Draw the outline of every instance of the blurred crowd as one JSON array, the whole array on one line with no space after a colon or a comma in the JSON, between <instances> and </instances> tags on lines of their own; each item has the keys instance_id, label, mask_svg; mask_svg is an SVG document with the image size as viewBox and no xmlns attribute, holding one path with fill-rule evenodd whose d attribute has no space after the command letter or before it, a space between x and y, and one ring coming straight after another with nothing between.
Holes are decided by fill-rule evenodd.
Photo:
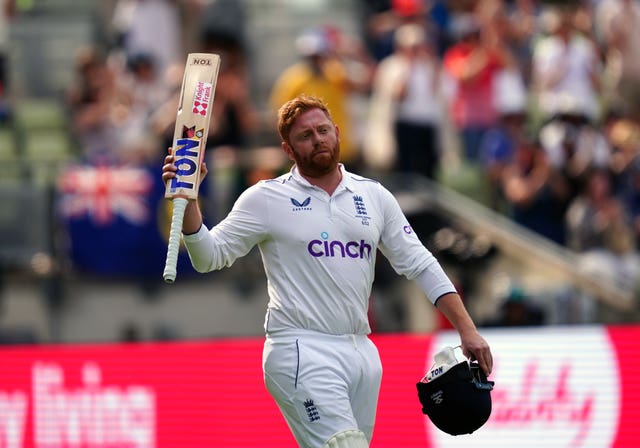
<instances>
[{"instance_id":1,"label":"blurred crowd","mask_svg":"<svg viewBox=\"0 0 640 448\"><path fill-rule=\"evenodd\" d=\"M618 254L635 249L640 227L638 146L639 142L640 58L640 4L630 0L573 1L495 0L444 0L363 1L365 27L362 35L348 35L331 25L303 31L293 45L300 62L282 69L269 97L270 117L281 103L303 91L324 97L341 128L343 162L356 168L413 172L437 180L444 159L454 153L463 162L480 168L491 188L490 205L557 242L580 251L603 246ZM111 41L87 47L76 56L76 78L68 90L67 101L82 157L88 160L153 161L171 142L185 49L183 8L199 5L204 10L222 2L154 0L119 0L108 22ZM216 52L223 56L208 147L242 149L252 146L253 136L274 123L262 119L251 93L246 46L240 31L213 26L199 28L196 50ZM366 112L354 107L366 101ZM453 140L446 138L447 129L453 129Z\"/></svg>"},{"instance_id":2,"label":"blurred crowd","mask_svg":"<svg viewBox=\"0 0 640 448\"><path fill-rule=\"evenodd\" d=\"M376 174L399 173L421 175L438 182L452 163L465 166L477 173L479 185L487 190L486 205L556 243L584 255L585 267L610 274L628 288L637 288L640 269L638 242L640 235L640 2L632 0L357 0L362 16L359 33L349 33L331 23L301 31L291 46L298 60L282 70L270 89L266 112L252 93L253 78L244 28L243 2L191 0L118 0L104 21L108 39L85 46L75 57L75 77L65 96L80 161L105 164L158 164L171 142L186 50L219 53L222 59L206 153L222 166L235 166L228 195L218 209L228 208L238 192L250 184L289 168L279 151L257 152L280 146L275 137L274 117L278 106L300 92L323 96L341 129L342 161L353 170ZM214 20L189 23L195 17Z\"/></svg>"},{"instance_id":3,"label":"blurred crowd","mask_svg":"<svg viewBox=\"0 0 640 448\"><path fill-rule=\"evenodd\" d=\"M637 241L640 233L639 105L636 90L640 84L640 74L634 53L640 46L640 6L637 1L617 0L552 2L486 0L427 3L404 1L393 2L392 15L398 23L386 32L379 17L374 15L375 49L380 49L372 87L372 115L378 114L371 128L387 138L372 138L370 154L399 171L415 171L437 179L438 169L449 148L443 148L445 126L450 126L459 145L459 159L477 168L489 189L487 204L531 230L575 251L590 255L592 267L623 277L629 287L636 286L639 270ZM379 147L383 140L393 149Z\"/></svg>"}]
</instances>

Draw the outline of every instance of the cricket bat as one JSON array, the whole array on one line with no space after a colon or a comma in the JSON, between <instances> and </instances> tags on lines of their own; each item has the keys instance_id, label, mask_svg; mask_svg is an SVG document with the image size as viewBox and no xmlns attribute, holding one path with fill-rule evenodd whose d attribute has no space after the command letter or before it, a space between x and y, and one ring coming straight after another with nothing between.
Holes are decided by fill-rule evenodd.
<instances>
[{"instance_id":1,"label":"cricket bat","mask_svg":"<svg viewBox=\"0 0 640 448\"><path fill-rule=\"evenodd\" d=\"M165 267L163 277L165 282L174 283L177 273L177 262L180 245L185 209L189 201L197 200L201 177L200 167L203 160L211 116L211 112L220 64L220 56L216 54L202 53L189 53L187 59L182 84L174 132L173 145L174 164L177 168L176 177L169 180L166 185L165 198L172 200L173 208Z\"/></svg>"}]
</instances>

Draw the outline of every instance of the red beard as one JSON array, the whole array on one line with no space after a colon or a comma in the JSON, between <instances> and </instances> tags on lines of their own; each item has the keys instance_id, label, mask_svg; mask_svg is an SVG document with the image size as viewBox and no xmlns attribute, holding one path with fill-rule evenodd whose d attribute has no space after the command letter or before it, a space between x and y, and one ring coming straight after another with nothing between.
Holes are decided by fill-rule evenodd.
<instances>
[{"instance_id":1,"label":"red beard","mask_svg":"<svg viewBox=\"0 0 640 448\"><path fill-rule=\"evenodd\" d=\"M293 158L300 173L310 177L320 177L331 172L337 167L339 160L339 144L337 141L333 148L323 147L314 148L314 151L310 154L306 156L302 156L293 149Z\"/></svg>"}]
</instances>

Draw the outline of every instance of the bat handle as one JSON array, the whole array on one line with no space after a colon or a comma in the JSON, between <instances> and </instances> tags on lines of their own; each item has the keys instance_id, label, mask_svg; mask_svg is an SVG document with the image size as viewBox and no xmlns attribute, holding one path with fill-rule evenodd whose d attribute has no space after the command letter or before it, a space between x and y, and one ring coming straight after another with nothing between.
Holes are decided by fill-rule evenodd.
<instances>
[{"instance_id":1,"label":"bat handle","mask_svg":"<svg viewBox=\"0 0 640 448\"><path fill-rule=\"evenodd\" d=\"M183 220L185 211L188 201L186 198L175 198L172 200L173 204L173 212L168 245L166 261L163 277L166 283L172 283L175 281L177 273L177 262L182 230Z\"/></svg>"}]
</instances>

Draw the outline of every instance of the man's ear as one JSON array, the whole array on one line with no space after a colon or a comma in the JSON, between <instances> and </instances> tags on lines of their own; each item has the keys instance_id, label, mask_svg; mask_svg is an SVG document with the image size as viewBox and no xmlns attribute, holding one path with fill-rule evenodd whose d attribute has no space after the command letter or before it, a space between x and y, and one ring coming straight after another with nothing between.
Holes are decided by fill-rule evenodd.
<instances>
[{"instance_id":1,"label":"man's ear","mask_svg":"<svg viewBox=\"0 0 640 448\"><path fill-rule=\"evenodd\" d=\"M281 142L281 146L283 150L287 155L290 160L294 160L293 153L293 151L291 147L287 142L283 141Z\"/></svg>"}]
</instances>

